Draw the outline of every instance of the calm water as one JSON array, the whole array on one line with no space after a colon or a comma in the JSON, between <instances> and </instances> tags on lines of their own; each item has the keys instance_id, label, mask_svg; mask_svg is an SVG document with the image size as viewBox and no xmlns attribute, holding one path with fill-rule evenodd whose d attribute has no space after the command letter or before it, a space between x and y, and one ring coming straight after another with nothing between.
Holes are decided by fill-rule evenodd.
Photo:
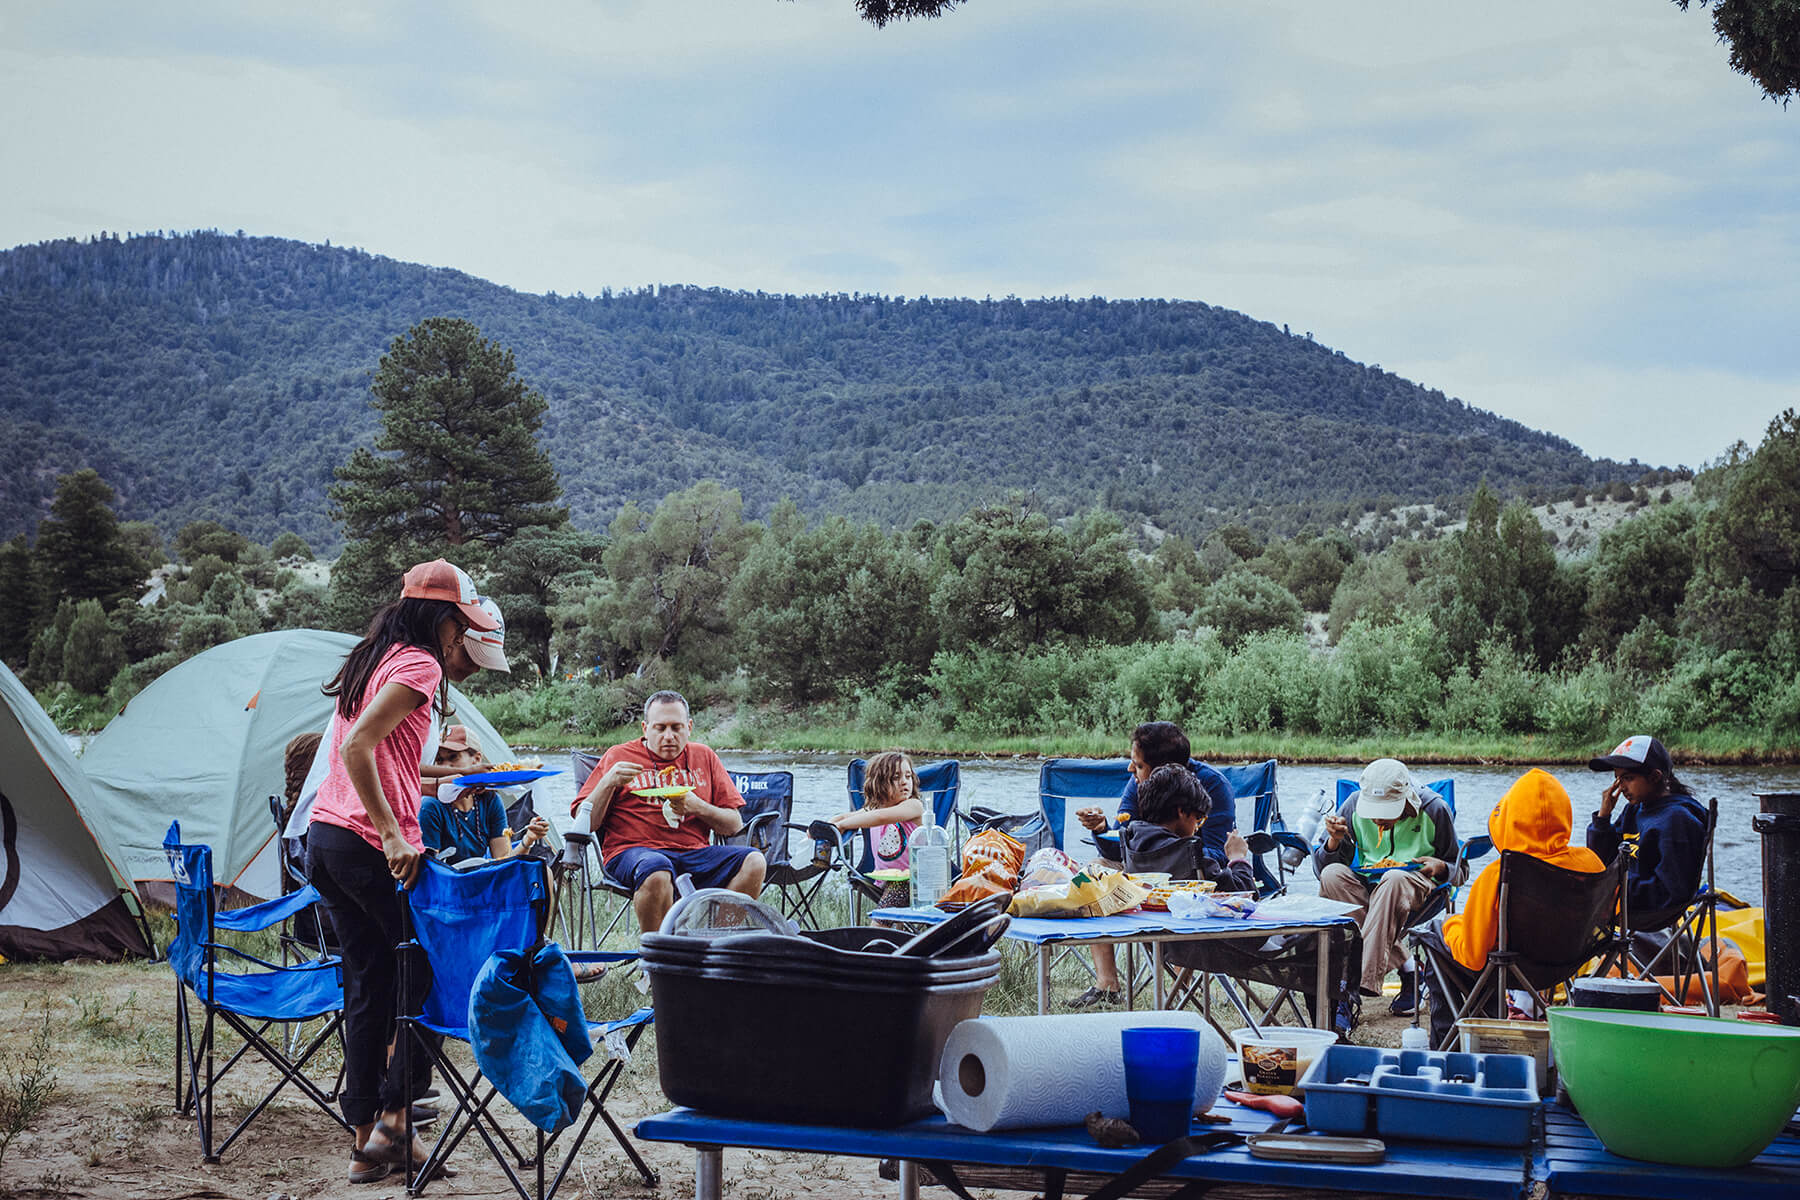
<instances>
[{"instance_id":1,"label":"calm water","mask_svg":"<svg viewBox=\"0 0 1800 1200\"><path fill-rule=\"evenodd\" d=\"M1753 792L1800 791L1800 767L1684 767L1678 774L1702 802L1716 795L1721 807L1716 842L1716 872L1719 885L1753 903L1761 903L1761 837L1751 830L1751 816L1759 808ZM848 808L846 773L852 756L723 751L721 757L728 769L750 771L788 770L795 775L794 819L799 822L829 817ZM1038 806L1038 760L963 761L961 806L978 805L1009 812L1031 812ZM1465 764L1420 769L1420 780L1455 777L1457 791L1457 829L1464 838L1486 833L1487 815L1524 768ZM1337 777L1356 773L1346 766L1279 766L1276 784L1281 807L1291 826L1316 794L1331 787ZM559 829L567 823L571 799L580 781L566 771L567 757L553 752L543 754L547 767L565 766L565 773L538 782L538 807ZM1550 770L1568 789L1576 807L1577 841L1608 777L1563 766ZM1079 858L1085 833L1070 814L1063 844ZM1314 886L1310 870L1303 867L1298 878L1301 891ZM1253 817L1247 805L1237 813L1240 828L1249 828Z\"/></svg>"}]
</instances>

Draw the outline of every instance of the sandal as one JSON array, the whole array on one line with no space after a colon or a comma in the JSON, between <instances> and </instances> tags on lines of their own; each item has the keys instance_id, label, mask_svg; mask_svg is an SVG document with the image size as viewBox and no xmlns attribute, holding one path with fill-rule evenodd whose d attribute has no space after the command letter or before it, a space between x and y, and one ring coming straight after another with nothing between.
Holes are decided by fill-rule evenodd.
<instances>
[{"instance_id":1,"label":"sandal","mask_svg":"<svg viewBox=\"0 0 1800 1200\"><path fill-rule=\"evenodd\" d=\"M395 1165L404 1165L411 1159L409 1142L404 1132L383 1122L376 1122L366 1146L355 1152L367 1162ZM378 1146L375 1142L377 1137L382 1138L382 1144Z\"/></svg>"},{"instance_id":2,"label":"sandal","mask_svg":"<svg viewBox=\"0 0 1800 1200\"><path fill-rule=\"evenodd\" d=\"M372 1183L384 1179L390 1174L393 1164L383 1160L372 1158L361 1149L352 1149L351 1164L348 1171L348 1182L352 1184Z\"/></svg>"}]
</instances>

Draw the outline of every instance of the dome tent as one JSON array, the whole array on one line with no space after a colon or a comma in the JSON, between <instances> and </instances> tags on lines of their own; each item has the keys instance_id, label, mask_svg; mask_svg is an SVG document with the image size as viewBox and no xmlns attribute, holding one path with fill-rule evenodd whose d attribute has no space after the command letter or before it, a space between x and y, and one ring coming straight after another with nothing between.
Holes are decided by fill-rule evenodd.
<instances>
[{"instance_id":1,"label":"dome tent","mask_svg":"<svg viewBox=\"0 0 1800 1200\"><path fill-rule=\"evenodd\" d=\"M0 662L0 761L6 765L0 780L0 953L6 959L91 957L109 959L151 954L136 896L107 826L83 818L95 809L87 779L63 736L36 700L5 665Z\"/></svg>"},{"instance_id":2,"label":"dome tent","mask_svg":"<svg viewBox=\"0 0 1800 1200\"><path fill-rule=\"evenodd\" d=\"M260 900L281 894L279 851L268 800L285 792L284 749L293 736L327 729L335 701L320 690L358 640L354 635L316 630L285 630L251 636L213 647L169 670L144 689L90 744L81 762L94 791L89 820L108 826L125 859L123 865L138 888L172 880L161 842L171 820L179 820L185 840L213 847L216 881ZM491 760L512 758L511 750L470 701L453 687L449 693L455 720L471 728Z\"/></svg>"}]
</instances>

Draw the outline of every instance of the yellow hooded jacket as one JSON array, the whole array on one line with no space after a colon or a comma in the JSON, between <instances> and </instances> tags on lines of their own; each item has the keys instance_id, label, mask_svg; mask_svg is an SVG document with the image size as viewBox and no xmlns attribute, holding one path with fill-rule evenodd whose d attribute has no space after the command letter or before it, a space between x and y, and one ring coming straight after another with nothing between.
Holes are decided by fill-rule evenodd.
<instances>
[{"instance_id":1,"label":"yellow hooded jacket","mask_svg":"<svg viewBox=\"0 0 1800 1200\"><path fill-rule=\"evenodd\" d=\"M1490 815L1488 826L1496 852L1506 850L1521 852L1555 866L1579 872L1599 872L1605 868L1599 857L1585 847L1569 845L1573 823L1570 797L1562 785L1548 773L1534 767L1512 784ZM1488 864L1470 888L1462 912L1446 918L1441 929L1444 942L1461 966L1480 971L1497 939L1500 862Z\"/></svg>"}]
</instances>

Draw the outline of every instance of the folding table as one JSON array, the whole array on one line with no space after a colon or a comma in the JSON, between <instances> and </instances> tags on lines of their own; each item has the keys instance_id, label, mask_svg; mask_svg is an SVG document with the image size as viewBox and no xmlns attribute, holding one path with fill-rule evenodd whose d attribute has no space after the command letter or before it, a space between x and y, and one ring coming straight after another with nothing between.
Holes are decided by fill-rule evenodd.
<instances>
[{"instance_id":1,"label":"folding table","mask_svg":"<svg viewBox=\"0 0 1800 1200\"><path fill-rule=\"evenodd\" d=\"M1006 1188L1058 1194L1067 1186L1079 1196L1136 1164L1147 1151L1141 1147L1111 1150L1098 1147L1083 1127L979 1133L948 1124L940 1115L895 1129L867 1130L713 1117L684 1108L640 1120L635 1130L639 1139L688 1144L696 1149L695 1200L723 1200L722 1149L733 1147L900 1160L900 1200L917 1200L920 1161L954 1163L965 1187ZM1324 1189L1355 1194L1448 1197L1463 1200L1519 1200L1528 1189L1528 1154L1520 1149L1419 1142L1390 1142L1383 1162L1365 1165L1301 1163L1254 1158L1244 1145L1228 1146L1180 1161L1168 1170L1167 1179L1211 1181L1222 1194L1274 1196L1290 1190L1296 1197ZM1231 1117L1229 1125L1194 1125L1195 1134L1225 1130L1247 1135L1267 1130L1274 1118L1224 1102L1218 1108Z\"/></svg>"},{"instance_id":2,"label":"folding table","mask_svg":"<svg viewBox=\"0 0 1800 1200\"><path fill-rule=\"evenodd\" d=\"M1354 923L1347 916L1304 921L1275 921L1222 918L1182 918L1171 914L1142 911L1107 917L1079 918L1015 918L1003 936L1035 946L1038 966L1038 1013L1043 1014L1050 1010L1050 972L1052 951L1066 947L1150 943L1152 948L1155 1007L1165 1007L1164 950L1168 942L1261 938L1297 934L1316 934L1319 946L1315 993L1316 1021L1319 1028L1331 1028L1332 1002L1329 985L1329 931ZM951 915L935 908L881 908L870 914L873 924L936 924Z\"/></svg>"}]
</instances>

